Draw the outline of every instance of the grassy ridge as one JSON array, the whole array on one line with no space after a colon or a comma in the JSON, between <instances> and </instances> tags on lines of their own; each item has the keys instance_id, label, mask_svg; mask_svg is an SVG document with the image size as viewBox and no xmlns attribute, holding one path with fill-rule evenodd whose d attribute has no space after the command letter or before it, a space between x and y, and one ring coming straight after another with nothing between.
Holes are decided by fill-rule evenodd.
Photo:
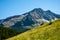
<instances>
[{"instance_id":1,"label":"grassy ridge","mask_svg":"<svg viewBox=\"0 0 60 40\"><path fill-rule=\"evenodd\" d=\"M41 27L35 28L26 32L16 36L8 39L6 40L60 40L60 20L55 20L57 21L51 22L52 23L42 25Z\"/></svg>"}]
</instances>

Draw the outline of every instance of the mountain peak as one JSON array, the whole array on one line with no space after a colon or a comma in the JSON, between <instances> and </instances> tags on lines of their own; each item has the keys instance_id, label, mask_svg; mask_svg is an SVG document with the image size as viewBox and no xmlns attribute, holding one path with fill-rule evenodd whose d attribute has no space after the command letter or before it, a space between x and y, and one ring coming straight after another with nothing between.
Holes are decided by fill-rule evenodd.
<instances>
[{"instance_id":1,"label":"mountain peak","mask_svg":"<svg viewBox=\"0 0 60 40\"><path fill-rule=\"evenodd\" d=\"M34 10L43 10L40 8L34 8Z\"/></svg>"},{"instance_id":2,"label":"mountain peak","mask_svg":"<svg viewBox=\"0 0 60 40\"><path fill-rule=\"evenodd\" d=\"M35 8L31 11L43 11L43 9L39 8Z\"/></svg>"},{"instance_id":3,"label":"mountain peak","mask_svg":"<svg viewBox=\"0 0 60 40\"><path fill-rule=\"evenodd\" d=\"M45 11L48 12L52 12L49 10Z\"/></svg>"}]
</instances>

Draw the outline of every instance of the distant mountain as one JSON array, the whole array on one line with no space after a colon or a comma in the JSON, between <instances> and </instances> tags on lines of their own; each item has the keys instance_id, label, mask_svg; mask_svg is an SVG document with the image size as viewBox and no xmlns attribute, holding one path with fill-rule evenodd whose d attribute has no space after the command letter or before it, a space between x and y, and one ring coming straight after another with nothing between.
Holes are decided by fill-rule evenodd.
<instances>
[{"instance_id":1,"label":"distant mountain","mask_svg":"<svg viewBox=\"0 0 60 40\"><path fill-rule=\"evenodd\" d=\"M43 25L33 29L23 33L18 35L17 36L6 39L7 40L60 40L60 19L55 21L54 21L50 23L46 24Z\"/></svg>"},{"instance_id":2,"label":"distant mountain","mask_svg":"<svg viewBox=\"0 0 60 40\"><path fill-rule=\"evenodd\" d=\"M27 30L29 30L35 27L35 26L43 24L57 19L58 18L60 18L60 15L54 13L49 10L45 11L43 9L39 8L36 8L28 12L21 15L17 15L6 18L7 19L0 20L0 26L2 26L10 28L15 29L19 32L23 32Z\"/></svg>"}]
</instances>

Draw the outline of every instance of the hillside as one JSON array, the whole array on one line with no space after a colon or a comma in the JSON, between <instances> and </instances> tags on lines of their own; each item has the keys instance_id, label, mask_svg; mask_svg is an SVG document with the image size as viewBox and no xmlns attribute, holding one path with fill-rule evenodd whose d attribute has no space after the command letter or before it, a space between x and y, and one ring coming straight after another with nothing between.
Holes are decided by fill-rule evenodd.
<instances>
[{"instance_id":1,"label":"hillside","mask_svg":"<svg viewBox=\"0 0 60 40\"><path fill-rule=\"evenodd\" d=\"M16 36L8 39L6 40L60 40L60 20L56 20L56 21L46 24L43 25L37 28L35 28L26 32Z\"/></svg>"},{"instance_id":2,"label":"hillside","mask_svg":"<svg viewBox=\"0 0 60 40\"><path fill-rule=\"evenodd\" d=\"M9 38L18 34L16 31L16 30L11 29L3 27L0 27L0 40L3 40Z\"/></svg>"}]
</instances>

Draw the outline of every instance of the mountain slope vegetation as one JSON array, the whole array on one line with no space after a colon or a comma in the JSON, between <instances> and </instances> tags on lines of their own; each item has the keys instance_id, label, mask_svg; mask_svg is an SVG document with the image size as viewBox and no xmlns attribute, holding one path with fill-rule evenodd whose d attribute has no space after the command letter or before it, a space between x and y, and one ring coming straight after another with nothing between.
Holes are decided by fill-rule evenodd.
<instances>
[{"instance_id":1,"label":"mountain slope vegetation","mask_svg":"<svg viewBox=\"0 0 60 40\"><path fill-rule=\"evenodd\" d=\"M58 20L57 20L53 22L46 24L43 25L33 29L21 34L11 38L5 40L60 40L60 19Z\"/></svg>"},{"instance_id":2,"label":"mountain slope vegetation","mask_svg":"<svg viewBox=\"0 0 60 40\"><path fill-rule=\"evenodd\" d=\"M11 29L3 27L0 27L0 40L3 40L14 36L18 34L16 31L16 30Z\"/></svg>"}]
</instances>

